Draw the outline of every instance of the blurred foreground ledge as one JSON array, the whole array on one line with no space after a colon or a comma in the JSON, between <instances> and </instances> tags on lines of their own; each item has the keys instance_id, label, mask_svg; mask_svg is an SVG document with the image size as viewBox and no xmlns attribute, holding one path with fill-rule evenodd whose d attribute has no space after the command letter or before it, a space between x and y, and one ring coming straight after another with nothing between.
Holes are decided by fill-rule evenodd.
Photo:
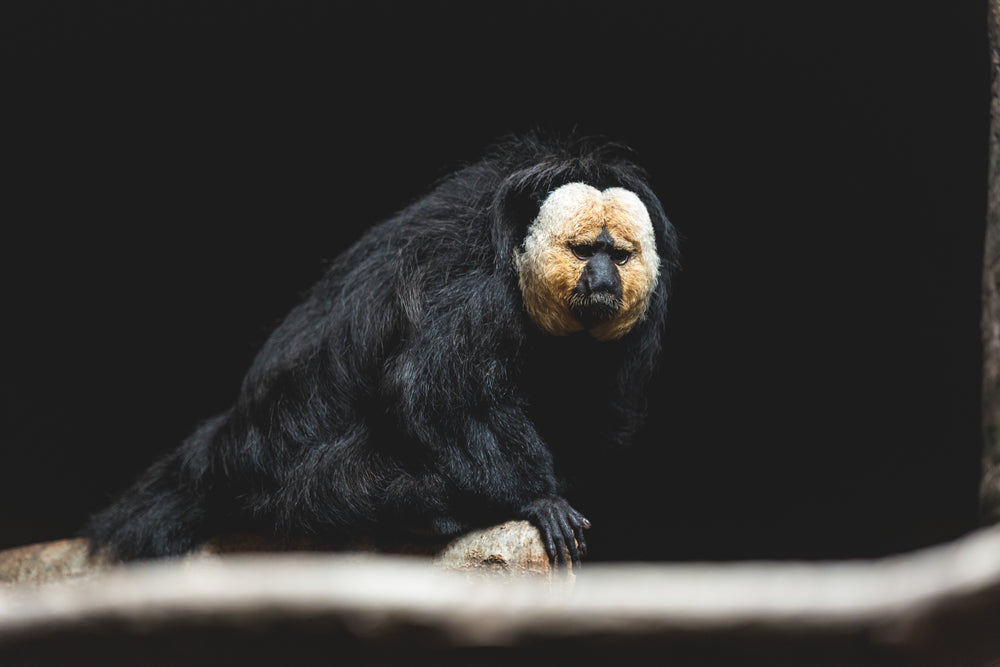
<instances>
[{"instance_id":1,"label":"blurred foreground ledge","mask_svg":"<svg viewBox=\"0 0 1000 667\"><path fill-rule=\"evenodd\" d=\"M558 571L546 577L490 574L481 569L445 569L430 558L364 554L291 553L202 557L98 570L89 576L46 584L20 583L0 588L0 664L202 665L207 664L537 664L653 663L676 665L994 665L1000 663L1000 529L988 528L946 545L879 560L818 563L639 564L586 564L570 586Z\"/></svg>"}]
</instances>

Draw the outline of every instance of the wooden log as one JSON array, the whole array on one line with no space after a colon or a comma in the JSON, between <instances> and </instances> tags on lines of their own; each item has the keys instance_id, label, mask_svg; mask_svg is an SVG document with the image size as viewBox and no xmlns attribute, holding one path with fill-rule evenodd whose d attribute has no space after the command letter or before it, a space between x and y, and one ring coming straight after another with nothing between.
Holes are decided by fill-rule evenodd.
<instances>
[{"instance_id":1,"label":"wooden log","mask_svg":"<svg viewBox=\"0 0 1000 667\"><path fill-rule=\"evenodd\" d=\"M335 551L350 553L393 553L428 556L440 568L470 572L489 572L512 577L531 576L551 580L553 572L537 530L526 521L510 521L494 527L473 531L447 542L419 544L381 545L358 543L340 547ZM43 583L88 577L115 565L114 561L101 554L91 554L89 541L82 537L42 543L0 551L0 584ZM231 554L249 553L304 551L332 551L331 545L309 540L287 541L240 535L214 538L183 559L189 561ZM560 583L572 582L572 572L557 578Z\"/></svg>"},{"instance_id":2,"label":"wooden log","mask_svg":"<svg viewBox=\"0 0 1000 667\"><path fill-rule=\"evenodd\" d=\"M35 544L0 551L0 584L37 583L46 583L67 579L74 579L89 576L110 564L106 559L90 554L89 541L82 538L73 538Z\"/></svg>"}]
</instances>

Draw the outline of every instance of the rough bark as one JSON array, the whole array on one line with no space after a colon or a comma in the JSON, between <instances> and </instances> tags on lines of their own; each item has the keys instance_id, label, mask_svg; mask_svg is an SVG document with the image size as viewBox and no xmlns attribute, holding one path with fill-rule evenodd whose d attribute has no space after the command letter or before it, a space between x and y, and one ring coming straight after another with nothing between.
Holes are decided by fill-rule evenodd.
<instances>
[{"instance_id":1,"label":"rough bark","mask_svg":"<svg viewBox=\"0 0 1000 667\"><path fill-rule=\"evenodd\" d=\"M537 530L526 521L511 521L500 525L468 533L442 545L401 545L391 549L395 553L432 557L435 564L443 569L494 573L512 577L529 576L552 580L554 571L549 562ZM41 583L89 577L115 564L102 554L91 554L88 540L77 538L43 543L0 551L0 584ZM190 561L229 554L295 551L325 551L325 545L304 541L291 542L270 540L251 536L229 536L213 539L183 560ZM376 553L384 549L366 544L357 544L348 549L348 553ZM572 582L572 572L555 579L560 582Z\"/></svg>"},{"instance_id":2,"label":"rough bark","mask_svg":"<svg viewBox=\"0 0 1000 667\"><path fill-rule=\"evenodd\" d=\"M81 538L60 540L36 544L0 551L0 584L33 583L45 583L88 576L109 565L103 557L90 555L88 541Z\"/></svg>"},{"instance_id":3,"label":"rough bark","mask_svg":"<svg viewBox=\"0 0 1000 667\"><path fill-rule=\"evenodd\" d=\"M990 0L988 14L992 85L991 96L991 123L989 141L988 197L983 274L983 311L982 316L983 370L982 412L983 416L983 470L980 494L981 519L988 524L1000 522L1000 75L1000 0Z\"/></svg>"}]
</instances>

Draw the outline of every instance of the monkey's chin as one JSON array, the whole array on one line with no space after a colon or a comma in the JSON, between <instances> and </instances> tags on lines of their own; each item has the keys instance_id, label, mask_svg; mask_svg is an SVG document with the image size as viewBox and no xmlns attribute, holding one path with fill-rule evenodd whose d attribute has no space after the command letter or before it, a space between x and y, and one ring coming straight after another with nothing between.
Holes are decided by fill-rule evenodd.
<instances>
[{"instance_id":1,"label":"monkey's chin","mask_svg":"<svg viewBox=\"0 0 1000 667\"><path fill-rule=\"evenodd\" d=\"M570 304L570 309L574 316L578 319L585 329L590 330L611 319L622 309L622 299L611 294L597 293L584 297L573 299Z\"/></svg>"}]
</instances>

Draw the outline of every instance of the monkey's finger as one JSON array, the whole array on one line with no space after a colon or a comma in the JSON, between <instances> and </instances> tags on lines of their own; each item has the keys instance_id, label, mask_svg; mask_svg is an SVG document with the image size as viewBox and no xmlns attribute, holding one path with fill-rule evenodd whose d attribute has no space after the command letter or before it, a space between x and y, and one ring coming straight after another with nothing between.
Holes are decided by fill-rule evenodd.
<instances>
[{"instance_id":1,"label":"monkey's finger","mask_svg":"<svg viewBox=\"0 0 1000 667\"><path fill-rule=\"evenodd\" d=\"M575 540L579 549L581 555L587 555L587 548L586 543L584 537L583 527L581 526L573 525L573 532L575 536Z\"/></svg>"},{"instance_id":2,"label":"monkey's finger","mask_svg":"<svg viewBox=\"0 0 1000 667\"><path fill-rule=\"evenodd\" d=\"M574 535L574 529L565 515L558 516L558 524L564 546L564 552L568 550L570 558L574 566L578 566L581 559L581 555L578 547L578 543Z\"/></svg>"},{"instance_id":3,"label":"monkey's finger","mask_svg":"<svg viewBox=\"0 0 1000 667\"><path fill-rule=\"evenodd\" d=\"M565 538L560 532L554 535L556 559L555 560L558 565L562 566L566 566L567 562L567 547Z\"/></svg>"},{"instance_id":4,"label":"monkey's finger","mask_svg":"<svg viewBox=\"0 0 1000 667\"><path fill-rule=\"evenodd\" d=\"M550 511L547 520L547 528L555 547L555 560L558 565L563 566L567 564L567 546L566 532L562 517L559 513Z\"/></svg>"},{"instance_id":5,"label":"monkey's finger","mask_svg":"<svg viewBox=\"0 0 1000 667\"><path fill-rule=\"evenodd\" d=\"M584 516L571 507L567 518L576 542L580 551L581 555L586 555L587 551L586 542L584 536L584 530L591 527L591 523Z\"/></svg>"},{"instance_id":6,"label":"monkey's finger","mask_svg":"<svg viewBox=\"0 0 1000 667\"><path fill-rule=\"evenodd\" d=\"M546 529L542 531L543 544L550 562L558 559L558 551L556 547L555 540L551 532Z\"/></svg>"},{"instance_id":7,"label":"monkey's finger","mask_svg":"<svg viewBox=\"0 0 1000 667\"><path fill-rule=\"evenodd\" d=\"M577 510L570 508L571 516L574 521L574 525L579 524L582 528L589 529L591 526L591 522Z\"/></svg>"},{"instance_id":8,"label":"monkey's finger","mask_svg":"<svg viewBox=\"0 0 1000 667\"><path fill-rule=\"evenodd\" d=\"M538 525L545 548L550 560L559 563L565 563L565 558L564 551L561 547L561 540L554 529L556 523L555 518L551 511L547 511L543 516L538 516Z\"/></svg>"}]
</instances>

